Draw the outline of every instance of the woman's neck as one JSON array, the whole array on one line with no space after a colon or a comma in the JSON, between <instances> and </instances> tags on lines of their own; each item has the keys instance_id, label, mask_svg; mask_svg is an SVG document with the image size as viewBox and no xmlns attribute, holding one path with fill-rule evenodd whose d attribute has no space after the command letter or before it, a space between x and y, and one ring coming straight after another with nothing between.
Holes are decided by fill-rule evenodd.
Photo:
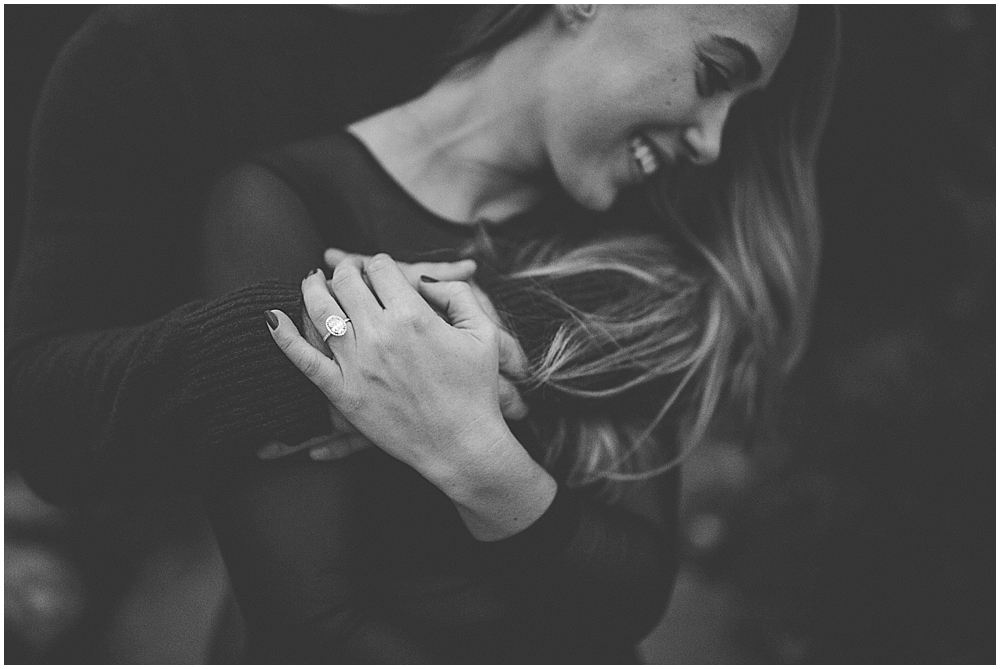
<instances>
[{"instance_id":1,"label":"woman's neck","mask_svg":"<svg viewBox=\"0 0 1000 669\"><path fill-rule=\"evenodd\" d=\"M537 69L538 57L529 51L534 47L529 34L516 49L504 49L479 69L467 74L445 78L420 97L357 122L348 129L362 140L397 182L431 212L455 222L504 221L531 208L540 199L545 189L547 160L542 149L541 127L537 124L535 83L529 74Z\"/></svg>"}]
</instances>

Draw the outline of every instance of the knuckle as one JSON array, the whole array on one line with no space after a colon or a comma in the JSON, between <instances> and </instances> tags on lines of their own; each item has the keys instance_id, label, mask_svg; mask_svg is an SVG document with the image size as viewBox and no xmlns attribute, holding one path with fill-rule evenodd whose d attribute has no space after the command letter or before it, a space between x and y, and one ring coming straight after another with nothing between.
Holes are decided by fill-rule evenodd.
<instances>
[{"instance_id":1,"label":"knuckle","mask_svg":"<svg viewBox=\"0 0 1000 669\"><path fill-rule=\"evenodd\" d=\"M364 406L364 399L363 395L353 390L347 390L338 400L338 405L346 415L355 414L362 410Z\"/></svg>"},{"instance_id":2,"label":"knuckle","mask_svg":"<svg viewBox=\"0 0 1000 669\"><path fill-rule=\"evenodd\" d=\"M386 333L382 333L372 337L371 342L374 350L383 362L396 356L401 352L402 346L399 336L391 336Z\"/></svg>"},{"instance_id":3,"label":"knuckle","mask_svg":"<svg viewBox=\"0 0 1000 669\"><path fill-rule=\"evenodd\" d=\"M454 281L449 284L452 297L473 304L478 304L475 298L475 295L468 283L461 281Z\"/></svg>"},{"instance_id":4,"label":"knuckle","mask_svg":"<svg viewBox=\"0 0 1000 669\"><path fill-rule=\"evenodd\" d=\"M330 286L335 290L338 288L343 288L350 279L351 273L348 268L351 267L346 263L342 263L335 269L330 281Z\"/></svg>"},{"instance_id":5,"label":"knuckle","mask_svg":"<svg viewBox=\"0 0 1000 669\"><path fill-rule=\"evenodd\" d=\"M366 333L366 342L376 353L386 349L392 345L396 339L394 335L391 331L391 323L386 323L383 327L378 330Z\"/></svg>"},{"instance_id":6,"label":"knuckle","mask_svg":"<svg viewBox=\"0 0 1000 669\"><path fill-rule=\"evenodd\" d=\"M322 369L320 363L315 357L306 355L300 353L295 356L295 364L298 369L309 378L316 378L322 373Z\"/></svg>"},{"instance_id":7,"label":"knuckle","mask_svg":"<svg viewBox=\"0 0 1000 669\"><path fill-rule=\"evenodd\" d=\"M406 331L420 333L426 332L429 326L429 322L426 314L414 309L400 309L395 316L396 326Z\"/></svg>"}]
</instances>

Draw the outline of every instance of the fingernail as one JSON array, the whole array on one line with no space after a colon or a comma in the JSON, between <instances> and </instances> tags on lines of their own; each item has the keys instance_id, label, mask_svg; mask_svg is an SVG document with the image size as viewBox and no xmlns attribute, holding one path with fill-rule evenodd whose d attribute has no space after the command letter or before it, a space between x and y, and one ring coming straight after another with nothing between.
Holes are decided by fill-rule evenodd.
<instances>
[{"instance_id":1,"label":"fingernail","mask_svg":"<svg viewBox=\"0 0 1000 669\"><path fill-rule=\"evenodd\" d=\"M437 279L426 275L421 275L420 278L421 281L427 283L437 283L438 281Z\"/></svg>"},{"instance_id":2,"label":"fingernail","mask_svg":"<svg viewBox=\"0 0 1000 669\"><path fill-rule=\"evenodd\" d=\"M303 281L311 276L317 272L322 271L318 268L313 268L308 271L303 277Z\"/></svg>"},{"instance_id":3,"label":"fingernail","mask_svg":"<svg viewBox=\"0 0 1000 669\"><path fill-rule=\"evenodd\" d=\"M273 311L269 310L264 310L265 318L270 330L274 331L279 326L279 322L276 316Z\"/></svg>"}]
</instances>

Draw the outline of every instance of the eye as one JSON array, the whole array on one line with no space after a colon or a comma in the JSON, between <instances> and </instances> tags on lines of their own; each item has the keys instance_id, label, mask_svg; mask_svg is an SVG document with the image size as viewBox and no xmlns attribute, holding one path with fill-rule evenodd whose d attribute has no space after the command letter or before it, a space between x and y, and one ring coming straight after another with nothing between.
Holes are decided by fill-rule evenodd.
<instances>
[{"instance_id":1,"label":"eye","mask_svg":"<svg viewBox=\"0 0 1000 669\"><path fill-rule=\"evenodd\" d=\"M732 75L729 70L716 61L706 56L700 56L701 71L697 81L698 94L707 98L719 92L729 92L733 90Z\"/></svg>"}]
</instances>

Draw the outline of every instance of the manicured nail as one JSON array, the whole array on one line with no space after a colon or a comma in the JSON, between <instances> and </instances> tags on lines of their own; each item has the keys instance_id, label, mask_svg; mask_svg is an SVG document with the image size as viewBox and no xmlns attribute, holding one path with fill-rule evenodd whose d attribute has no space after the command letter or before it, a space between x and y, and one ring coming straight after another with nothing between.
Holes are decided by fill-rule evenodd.
<instances>
[{"instance_id":1,"label":"manicured nail","mask_svg":"<svg viewBox=\"0 0 1000 669\"><path fill-rule=\"evenodd\" d=\"M269 310L264 310L265 318L270 330L274 331L279 326L279 322L276 316L273 311Z\"/></svg>"},{"instance_id":2,"label":"manicured nail","mask_svg":"<svg viewBox=\"0 0 1000 669\"><path fill-rule=\"evenodd\" d=\"M420 278L421 281L427 283L436 283L440 281L435 278L429 276L423 275L421 275Z\"/></svg>"}]
</instances>

